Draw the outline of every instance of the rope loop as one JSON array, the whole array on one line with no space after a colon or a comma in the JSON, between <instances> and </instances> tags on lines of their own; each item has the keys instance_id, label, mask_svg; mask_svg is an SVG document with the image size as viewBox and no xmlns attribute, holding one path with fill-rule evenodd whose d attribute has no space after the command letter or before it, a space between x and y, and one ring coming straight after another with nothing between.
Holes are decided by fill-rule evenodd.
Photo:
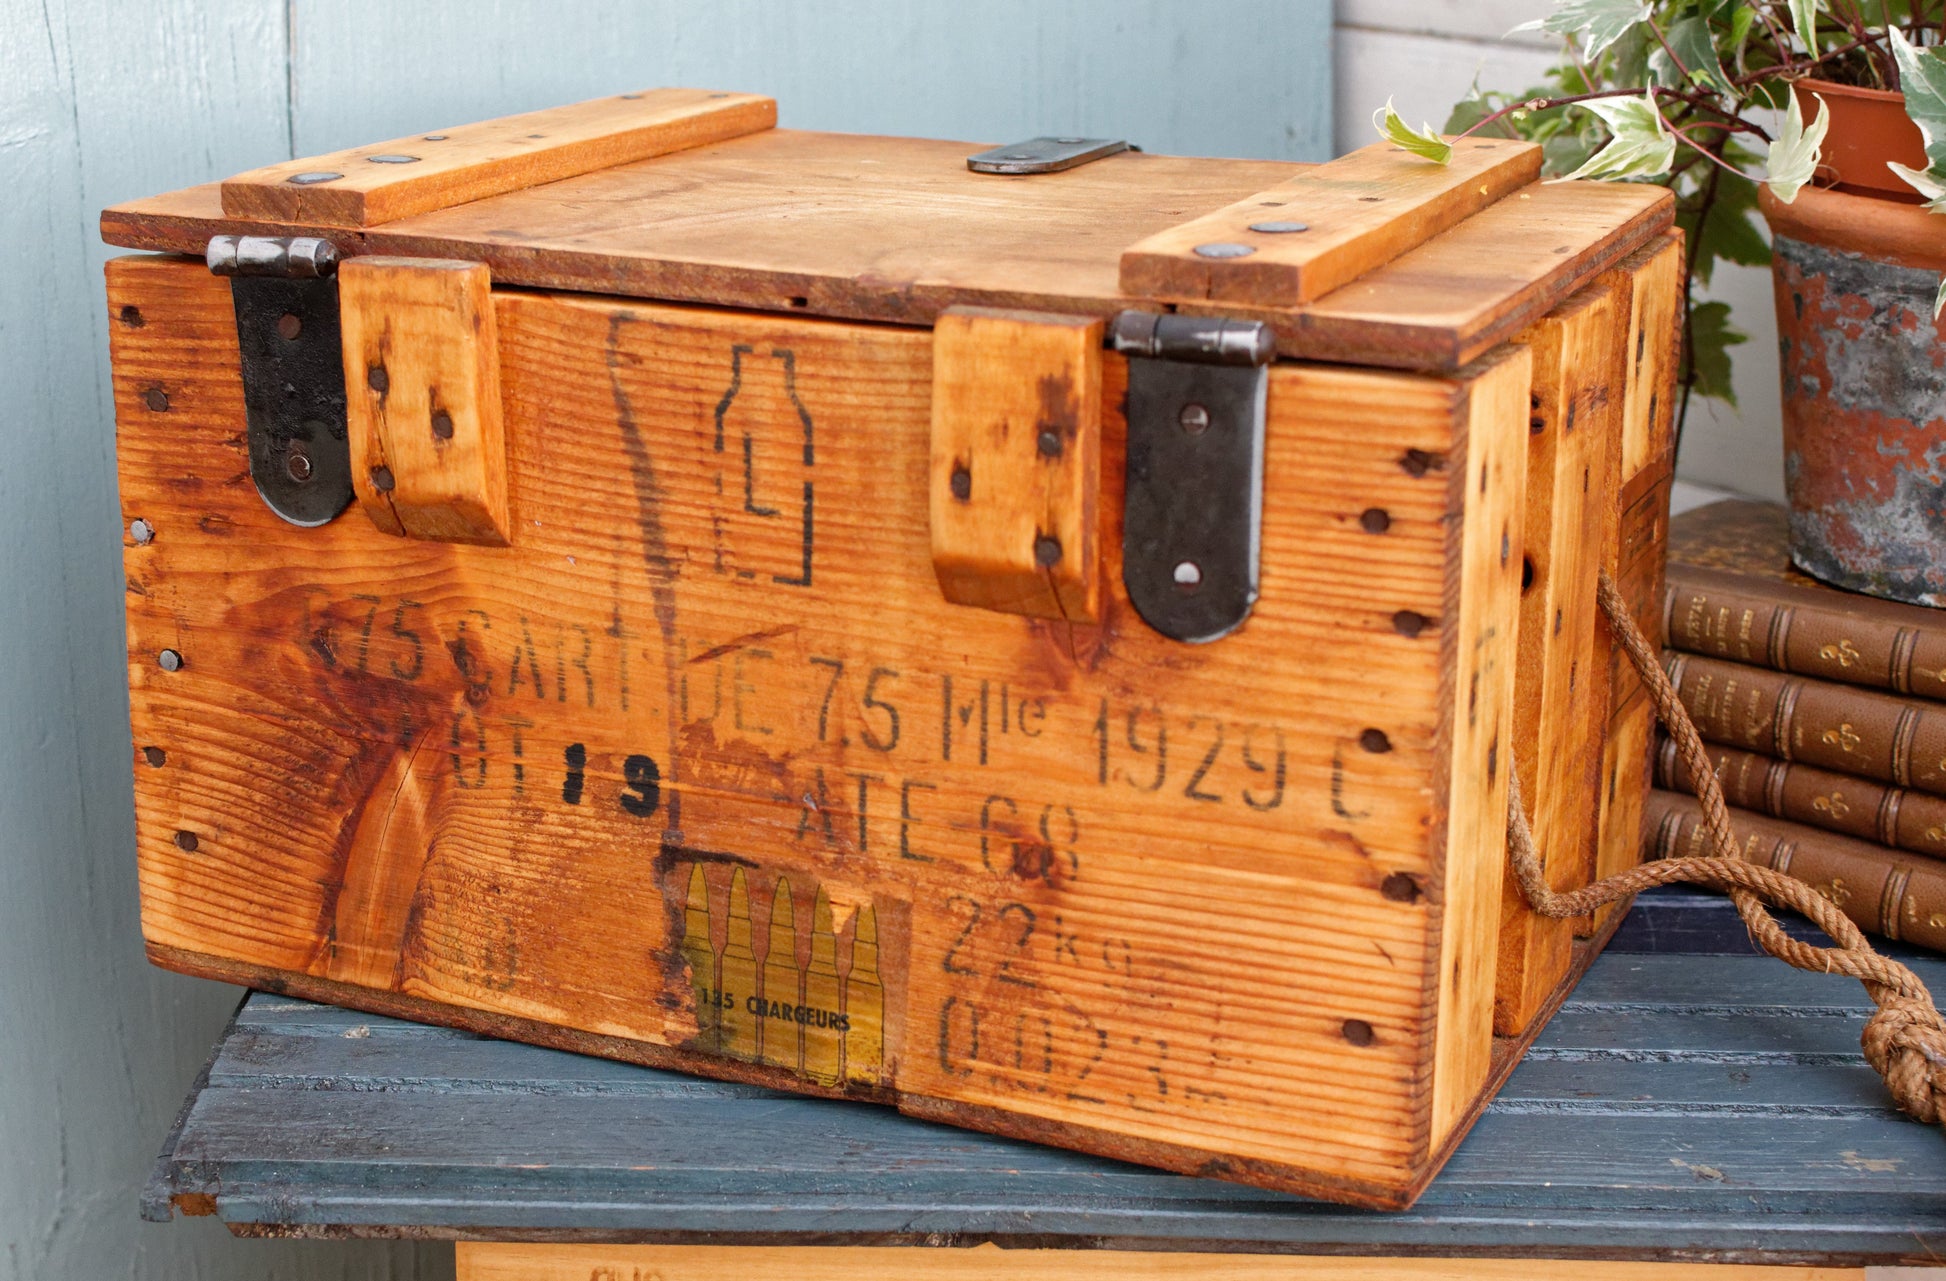
<instances>
[{"instance_id":1,"label":"rope loop","mask_svg":"<svg viewBox=\"0 0 1946 1281\"><path fill-rule=\"evenodd\" d=\"M1875 952L1855 923L1805 881L1741 860L1729 824L1728 809L1701 737L1609 573L1601 570L1597 598L1616 638L1650 694L1658 714L1695 784L1712 855L1650 862L1573 891L1557 892L1550 886L1525 813L1516 768L1509 771L1508 852L1517 883L1534 912L1550 918L1578 917L1651 886L1684 881L1727 891L1754 941L1768 953L1806 971L1843 974L1860 980L1877 1007L1860 1037L1865 1059L1882 1076L1898 1108L1922 1122L1946 1124L1946 1025L1923 982L1907 967ZM1791 937L1768 912L1766 903L1800 912L1820 928L1837 946L1823 948Z\"/></svg>"}]
</instances>

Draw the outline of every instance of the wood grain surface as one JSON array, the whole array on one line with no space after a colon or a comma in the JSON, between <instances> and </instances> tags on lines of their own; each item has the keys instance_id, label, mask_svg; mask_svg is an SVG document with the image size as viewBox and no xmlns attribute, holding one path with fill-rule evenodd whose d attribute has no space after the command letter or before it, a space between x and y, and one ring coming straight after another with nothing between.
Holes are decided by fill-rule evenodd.
<instances>
[{"instance_id":1,"label":"wood grain surface","mask_svg":"<svg viewBox=\"0 0 1946 1281\"><path fill-rule=\"evenodd\" d=\"M1604 283L1628 295L1630 311L1626 357L1631 362L1623 406L1620 501L1610 509L1603 537L1609 566L1643 634L1658 644L1663 630L1660 609L1674 468L1674 435L1681 342L1680 288L1684 269L1682 233L1672 231L1640 247L1603 276ZM1606 877L1641 862L1640 809L1650 777L1655 718L1646 689L1614 641L1605 619L1596 622L1609 661L1611 727L1603 758L1595 876ZM1626 908L1620 903L1607 906L1577 928L1584 935L1612 923Z\"/></svg>"},{"instance_id":2,"label":"wood grain surface","mask_svg":"<svg viewBox=\"0 0 1946 1281\"><path fill-rule=\"evenodd\" d=\"M1589 884L1595 870L1600 767L1610 722L1607 638L1597 629L1599 611L1591 607L1607 551L1603 533L1605 517L1618 505L1630 295L1599 284L1581 293L1523 336L1537 364L1529 406L1526 509L1513 741L1526 753L1514 761L1526 810L1549 882L1557 891ZM1524 1029L1569 968L1574 921L1543 918L1531 910L1509 869L1503 891L1495 1002L1495 1030L1508 1035Z\"/></svg>"},{"instance_id":3,"label":"wood grain surface","mask_svg":"<svg viewBox=\"0 0 1946 1281\"><path fill-rule=\"evenodd\" d=\"M885 1099L913 1111L1177 1167L1381 1204L1410 1198L1477 1109L1494 1059L1489 1017L1516 602L1529 358L1519 349L1451 378L1280 364L1272 373L1261 601L1247 627L1215 646L1183 647L1144 629L1119 591L1121 362L1103 359L1103 623L1093 629L944 604L933 573L928 514L932 340L928 332L530 294L496 295L514 539L506 549L395 539L355 515L306 532L272 518L246 484L228 290L195 263L135 258L111 269L116 366L124 506L158 533L127 548L140 857L147 938L164 963L378 1002L394 994L457 1012L507 1015L628 1042L656 1061L804 1090Z\"/></svg>"},{"instance_id":4,"label":"wood grain surface","mask_svg":"<svg viewBox=\"0 0 1946 1281\"><path fill-rule=\"evenodd\" d=\"M1496 138L1455 141L1450 163L1436 165L1388 143L1375 143L1294 176L1233 205L1145 239L1122 253L1119 280L1124 293L1155 298L1281 307L1316 301L1540 178L1540 147Z\"/></svg>"},{"instance_id":5,"label":"wood grain surface","mask_svg":"<svg viewBox=\"0 0 1946 1281\"><path fill-rule=\"evenodd\" d=\"M1099 619L1099 526L1102 324L1086 317L954 307L941 315L934 327L929 482L932 563L944 596L955 603L1089 624Z\"/></svg>"},{"instance_id":6,"label":"wood grain surface","mask_svg":"<svg viewBox=\"0 0 1946 1281\"><path fill-rule=\"evenodd\" d=\"M1017 178L972 174L963 163L972 143L769 130L738 139L599 171L351 233L320 226L348 255L369 252L483 261L499 284L573 290L839 318L930 325L946 307L962 304L1108 317L1145 300L1122 292L1118 264L1124 248L1192 218L1226 207L1304 172L1301 165L1124 153L1057 174ZM1178 308L1263 321L1276 330L1279 356L1452 372L1508 340L1670 224L1674 206L1665 190L1638 184L1539 184L1515 193L1316 302L1288 309L1184 302ZM296 225L226 216L213 186L121 204L103 213L103 237L116 246L201 254L212 234L293 234Z\"/></svg>"},{"instance_id":7,"label":"wood grain surface","mask_svg":"<svg viewBox=\"0 0 1946 1281\"><path fill-rule=\"evenodd\" d=\"M457 1281L603 1281L653 1277L663 1281L740 1281L789 1276L798 1281L871 1281L907 1277L919 1281L1254 1281L1526 1281L1559 1277L1565 1269L1595 1281L1868 1281L1865 1269L1530 1259L1383 1259L1188 1253L1103 1252L1087 1254L1066 1250L999 1250L990 1246L970 1250L915 1252L893 1247L562 1245L459 1242L457 1249Z\"/></svg>"},{"instance_id":8,"label":"wood grain surface","mask_svg":"<svg viewBox=\"0 0 1946 1281\"><path fill-rule=\"evenodd\" d=\"M236 175L220 184L225 216L348 229L368 227L504 193L771 128L777 119L776 101L766 97L693 89L655 89L467 124L318 156L296 158Z\"/></svg>"},{"instance_id":9,"label":"wood grain surface","mask_svg":"<svg viewBox=\"0 0 1946 1281\"><path fill-rule=\"evenodd\" d=\"M368 256L342 264L338 292L353 489L361 508L379 530L409 537L503 545L511 538L497 333L487 268L466 261Z\"/></svg>"}]
</instances>

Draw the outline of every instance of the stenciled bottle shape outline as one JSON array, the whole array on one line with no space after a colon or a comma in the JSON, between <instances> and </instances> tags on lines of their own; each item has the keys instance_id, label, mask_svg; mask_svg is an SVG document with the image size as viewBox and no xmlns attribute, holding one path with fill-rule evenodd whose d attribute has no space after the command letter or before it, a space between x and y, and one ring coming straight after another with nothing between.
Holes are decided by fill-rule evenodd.
<instances>
[{"instance_id":1,"label":"stenciled bottle shape outline","mask_svg":"<svg viewBox=\"0 0 1946 1281\"><path fill-rule=\"evenodd\" d=\"M769 945L763 966L763 986L759 1006L764 1016L760 1018L759 1061L797 1073L801 1072L802 1028L794 1014L801 1001L800 984L802 975L797 963L794 907L789 878L780 876L776 883L769 930Z\"/></svg>"},{"instance_id":2,"label":"stenciled bottle shape outline","mask_svg":"<svg viewBox=\"0 0 1946 1281\"><path fill-rule=\"evenodd\" d=\"M750 1061L757 1058L760 1017L752 1008L757 987L757 967L753 947L753 925L750 915L748 885L744 869L738 866L733 872L730 887L726 942L718 969L722 1006L719 1012L719 1051L729 1057Z\"/></svg>"},{"instance_id":3,"label":"stenciled bottle shape outline","mask_svg":"<svg viewBox=\"0 0 1946 1281\"><path fill-rule=\"evenodd\" d=\"M885 996L879 973L879 955L875 908L869 905L859 909L855 917L854 938L850 970L845 985L845 1014L847 1025L844 1041L844 1071L847 1080L876 1084L880 1079L884 1055L884 1016Z\"/></svg>"},{"instance_id":4,"label":"stenciled bottle shape outline","mask_svg":"<svg viewBox=\"0 0 1946 1281\"><path fill-rule=\"evenodd\" d=\"M839 1025L841 996L840 978L836 963L837 943L830 900L821 885L817 891L813 907L810 958L804 975L803 1072L808 1078L824 1086L836 1086L842 1078L843 1033Z\"/></svg>"},{"instance_id":5,"label":"stenciled bottle shape outline","mask_svg":"<svg viewBox=\"0 0 1946 1281\"><path fill-rule=\"evenodd\" d=\"M697 1026L696 1048L709 1052L719 1052L721 1047L721 1027L717 960L710 936L708 888L701 863L692 863L689 877L680 952L689 967Z\"/></svg>"}]
</instances>

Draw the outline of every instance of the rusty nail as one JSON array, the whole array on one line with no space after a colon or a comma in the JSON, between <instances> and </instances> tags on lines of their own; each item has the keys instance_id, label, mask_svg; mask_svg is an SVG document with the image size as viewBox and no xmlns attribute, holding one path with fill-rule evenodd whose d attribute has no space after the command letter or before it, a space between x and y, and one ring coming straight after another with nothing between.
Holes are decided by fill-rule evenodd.
<instances>
[{"instance_id":1,"label":"rusty nail","mask_svg":"<svg viewBox=\"0 0 1946 1281\"><path fill-rule=\"evenodd\" d=\"M1062 554L1062 548L1058 539L1047 535L1041 535L1036 538L1034 545L1034 553L1037 564L1045 568L1052 567L1060 561Z\"/></svg>"},{"instance_id":2,"label":"rusty nail","mask_svg":"<svg viewBox=\"0 0 1946 1281\"><path fill-rule=\"evenodd\" d=\"M1399 610L1392 616L1392 625L1399 634L1408 638L1415 638L1422 632L1429 622L1428 617L1413 610Z\"/></svg>"},{"instance_id":3,"label":"rusty nail","mask_svg":"<svg viewBox=\"0 0 1946 1281\"><path fill-rule=\"evenodd\" d=\"M368 366L367 383L371 390L384 394L389 390L389 376L383 364L373 364Z\"/></svg>"},{"instance_id":4,"label":"rusty nail","mask_svg":"<svg viewBox=\"0 0 1946 1281\"><path fill-rule=\"evenodd\" d=\"M1375 1038L1372 1026L1366 1020L1354 1019L1345 1019L1340 1030L1345 1039L1354 1046L1364 1047L1372 1044Z\"/></svg>"},{"instance_id":5,"label":"rusty nail","mask_svg":"<svg viewBox=\"0 0 1946 1281\"><path fill-rule=\"evenodd\" d=\"M299 337L302 327L302 322L300 317L292 313L286 313L278 319L277 330L280 336L287 341L294 341Z\"/></svg>"},{"instance_id":6,"label":"rusty nail","mask_svg":"<svg viewBox=\"0 0 1946 1281\"><path fill-rule=\"evenodd\" d=\"M369 474L372 485L379 493L389 493L394 489L395 479L389 467L381 464L372 468Z\"/></svg>"},{"instance_id":7,"label":"rusty nail","mask_svg":"<svg viewBox=\"0 0 1946 1281\"><path fill-rule=\"evenodd\" d=\"M1388 736L1381 730L1376 728L1367 728L1360 734L1360 744L1364 751L1376 754L1389 753L1392 749L1392 744Z\"/></svg>"},{"instance_id":8,"label":"rusty nail","mask_svg":"<svg viewBox=\"0 0 1946 1281\"><path fill-rule=\"evenodd\" d=\"M1368 533L1379 534L1388 531L1391 522L1389 515L1384 509L1374 507L1365 510L1360 517L1360 525Z\"/></svg>"},{"instance_id":9,"label":"rusty nail","mask_svg":"<svg viewBox=\"0 0 1946 1281\"><path fill-rule=\"evenodd\" d=\"M195 833L186 829L176 831L173 839L178 848L186 852L195 852L199 845L199 840Z\"/></svg>"},{"instance_id":10,"label":"rusty nail","mask_svg":"<svg viewBox=\"0 0 1946 1281\"><path fill-rule=\"evenodd\" d=\"M453 421L449 413L443 410L438 410L433 413L431 420L431 427L433 435L438 439L449 440L453 438L455 431Z\"/></svg>"},{"instance_id":11,"label":"rusty nail","mask_svg":"<svg viewBox=\"0 0 1946 1281\"><path fill-rule=\"evenodd\" d=\"M145 761L151 767L161 767L166 762L166 752L158 746L148 745L142 748L142 754Z\"/></svg>"},{"instance_id":12,"label":"rusty nail","mask_svg":"<svg viewBox=\"0 0 1946 1281\"><path fill-rule=\"evenodd\" d=\"M971 480L970 471L964 466L955 467L951 474L949 483L952 496L958 501L967 501L971 494Z\"/></svg>"},{"instance_id":13,"label":"rusty nail","mask_svg":"<svg viewBox=\"0 0 1946 1281\"><path fill-rule=\"evenodd\" d=\"M1063 448L1060 436L1055 430L1041 430L1038 435L1037 445L1039 453L1045 457L1054 458L1060 456Z\"/></svg>"},{"instance_id":14,"label":"rusty nail","mask_svg":"<svg viewBox=\"0 0 1946 1281\"><path fill-rule=\"evenodd\" d=\"M170 407L170 400L166 392L160 386L149 388L144 394L144 400L148 409L158 413L167 411Z\"/></svg>"}]
</instances>

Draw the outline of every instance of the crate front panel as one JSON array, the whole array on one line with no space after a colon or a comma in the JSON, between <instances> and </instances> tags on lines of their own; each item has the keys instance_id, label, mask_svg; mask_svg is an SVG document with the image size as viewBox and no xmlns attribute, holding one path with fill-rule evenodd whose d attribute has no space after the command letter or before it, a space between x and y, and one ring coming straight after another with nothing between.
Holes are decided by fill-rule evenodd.
<instances>
[{"instance_id":1,"label":"crate front panel","mask_svg":"<svg viewBox=\"0 0 1946 1281\"><path fill-rule=\"evenodd\" d=\"M508 549L416 541L381 534L355 507L319 530L279 522L251 488L228 285L180 258L113 262L109 272L123 511L157 531L126 553L143 926L158 955L222 960L641 1042L658 1061L815 1091L959 1101L1073 1127L1097 1151L1123 1134L1375 1187L1399 1188L1427 1161L1434 1061L1485 1062L1479 1015L1443 1034L1479 1050L1439 1055L1440 938L1491 946L1491 896L1448 894L1449 859L1498 869L1496 824L1446 850L1447 807L1473 783L1446 760L1467 653L1457 609L1468 380L1281 365L1272 373L1261 602L1239 633L1207 647L1168 642L1136 619L1119 583L1122 363L1105 368L1103 626L1084 628L945 604L931 571L927 518L930 334L914 330L534 294L496 294L514 537Z\"/></svg>"}]
</instances>

